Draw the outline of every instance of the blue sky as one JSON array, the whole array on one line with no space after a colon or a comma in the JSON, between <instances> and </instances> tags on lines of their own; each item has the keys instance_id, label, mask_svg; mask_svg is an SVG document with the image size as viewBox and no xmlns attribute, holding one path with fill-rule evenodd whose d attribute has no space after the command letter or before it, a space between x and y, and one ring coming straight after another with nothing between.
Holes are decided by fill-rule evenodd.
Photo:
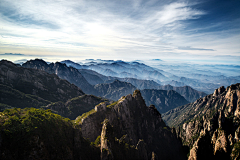
<instances>
[{"instance_id":1,"label":"blue sky","mask_svg":"<svg viewBox=\"0 0 240 160\"><path fill-rule=\"evenodd\" d=\"M67 59L75 60L75 61L88 58L101 59L141 60L148 59L156 59L186 61L216 63L227 63L240 64L240 0L182 0L178 1L172 0L67 0L26 0L22 1L18 0L0 0L0 59L7 59L12 60L42 58L51 61L57 61Z\"/></svg>"}]
</instances>

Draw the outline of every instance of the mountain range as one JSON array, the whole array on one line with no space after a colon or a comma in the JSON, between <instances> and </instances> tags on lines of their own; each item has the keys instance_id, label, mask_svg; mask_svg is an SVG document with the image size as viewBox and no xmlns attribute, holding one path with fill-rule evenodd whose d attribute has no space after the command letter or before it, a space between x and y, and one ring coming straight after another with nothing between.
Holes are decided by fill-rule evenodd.
<instances>
[{"instance_id":1,"label":"mountain range","mask_svg":"<svg viewBox=\"0 0 240 160\"><path fill-rule=\"evenodd\" d=\"M240 85L236 83L226 87L222 86L218 88L211 94L207 95L188 86L179 87L168 85L161 85L172 77L180 78L163 70L155 69L139 62L134 62L91 60L87 63L74 63L75 67L61 62L49 63L39 59L27 61L20 66L6 60L0 60L0 159L67 159L71 160L80 159L108 160L113 159L141 159L145 160L154 159L204 160L209 159L240 159ZM93 68L97 66L101 69L116 72L122 76L107 76L90 69L89 65ZM198 80L183 76L181 79L200 86L204 84L202 79ZM139 79L143 76L146 71L152 79ZM164 76L159 84L154 78ZM207 88L212 87L211 83L205 83Z\"/></svg>"},{"instance_id":2,"label":"mountain range","mask_svg":"<svg viewBox=\"0 0 240 160\"><path fill-rule=\"evenodd\" d=\"M53 109L54 112L69 118L74 119L79 115L84 113L90 110L94 107L101 102L108 101L105 99L101 98L91 95L86 95L81 89L65 80L61 79L55 74L50 74L44 71L37 69L26 68L16 65L10 61L2 60L0 63L0 96L1 94L0 103L0 107L1 111L7 108L15 108L13 107L22 108L28 107L41 108L46 108ZM73 106L74 103L78 104Z\"/></svg>"},{"instance_id":3,"label":"mountain range","mask_svg":"<svg viewBox=\"0 0 240 160\"><path fill-rule=\"evenodd\" d=\"M117 100L123 96L131 93L138 88L127 82L131 82L144 89L146 88L157 89L164 88L164 86L161 86L157 83L152 80L142 80L130 78L121 78L101 75L101 74L91 70L87 69L78 69L71 67L69 67L65 64L58 63L53 63L47 64L45 61L38 59L34 60L31 60L21 65L22 67L38 69L43 70L49 73L58 75L59 77L68 81L74 84L82 89L82 85L85 93L107 98L111 100ZM170 88L169 86L164 89L172 89L176 91L184 96L183 98L179 94L177 97L181 97L179 100L176 104L183 105L189 103L184 98L186 98L192 101L199 97L203 96L205 94L197 91L186 86L181 88L175 87ZM151 102L152 104L156 105L157 109L162 113L167 111L173 108L177 107L177 105L172 105L174 104L167 101L172 97L165 97L166 101L156 102L160 100L149 100L145 98L156 97L156 95L148 95L144 94L144 99L146 99L147 104ZM151 94L155 94L158 92L151 92L145 92ZM141 67L150 68L144 65ZM92 83L92 84L88 83L88 79ZM96 84L99 82L106 82L104 83ZM123 62L120 63L129 66ZM165 91L157 91L160 93ZM139 63L134 63L135 66ZM168 94L161 94L166 96ZM163 111L162 108L166 108ZM76 63L75 66L76 68Z\"/></svg>"},{"instance_id":4,"label":"mountain range","mask_svg":"<svg viewBox=\"0 0 240 160\"><path fill-rule=\"evenodd\" d=\"M0 61L0 74L1 78L0 80L0 84L4 85L21 92L25 94L34 95L42 98L43 99L54 102L61 101L61 100L65 101L69 99L70 98L74 98L74 97L83 95L84 93L81 89L65 80L63 80L56 75L54 74L49 74L43 71L34 69L31 69L20 67L11 62L5 60L1 60L3 61Z\"/></svg>"},{"instance_id":5,"label":"mountain range","mask_svg":"<svg viewBox=\"0 0 240 160\"><path fill-rule=\"evenodd\" d=\"M40 59L37 59L28 61L27 62L22 64L22 67L27 68L31 68L41 70L46 72L50 74L55 74L62 79L64 79L68 81L69 82L74 84L80 88L86 93L91 94L92 91L94 91L93 86L89 84L85 78L79 73L77 69L72 67L68 67L64 64L58 62L54 63L47 64L46 62Z\"/></svg>"},{"instance_id":6,"label":"mountain range","mask_svg":"<svg viewBox=\"0 0 240 160\"><path fill-rule=\"evenodd\" d=\"M145 65L143 61L139 61L127 62L119 60L115 61L111 60L104 60L98 59L96 60L92 59L88 59L82 61L78 63L73 62L69 60L62 61L61 63L65 63L67 66L71 66L80 69L88 69L93 70L106 76L116 77L121 78L132 78L144 80L152 80L156 82L161 85L166 85L170 84L176 87L189 86L196 90L204 92L210 94L217 88L221 86L227 86L239 82L239 75L235 75L239 72L239 66L232 66L208 65L186 64L173 64L162 61L157 60L147 61L149 65ZM228 76L233 75L235 76Z\"/></svg>"}]
</instances>

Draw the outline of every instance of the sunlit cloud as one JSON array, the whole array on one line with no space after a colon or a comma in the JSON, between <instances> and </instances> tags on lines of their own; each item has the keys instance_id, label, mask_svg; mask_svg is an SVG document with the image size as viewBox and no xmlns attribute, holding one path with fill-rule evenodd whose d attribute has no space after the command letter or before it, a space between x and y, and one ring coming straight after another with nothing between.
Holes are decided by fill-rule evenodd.
<instances>
[{"instance_id":1,"label":"sunlit cloud","mask_svg":"<svg viewBox=\"0 0 240 160\"><path fill-rule=\"evenodd\" d=\"M224 22L195 27L191 27L191 22L200 19L204 16L208 16L211 12L195 6L199 3L188 1L164 1L152 0L147 2L139 0L125 1L96 1L92 0L44 1L32 1L28 0L22 1L8 1L2 0L0 3L0 11L1 33L0 42L1 54L8 53L21 53L27 55L57 56L64 57L67 55L76 58L83 58L87 56L90 58L99 58L114 59L115 57L127 59L164 58L188 55L205 55L209 54L216 55L226 55L226 51L230 54L236 54L240 50L236 40L239 40L240 30L234 28L218 31L212 29L226 24ZM237 21L232 23L239 23Z\"/></svg>"}]
</instances>

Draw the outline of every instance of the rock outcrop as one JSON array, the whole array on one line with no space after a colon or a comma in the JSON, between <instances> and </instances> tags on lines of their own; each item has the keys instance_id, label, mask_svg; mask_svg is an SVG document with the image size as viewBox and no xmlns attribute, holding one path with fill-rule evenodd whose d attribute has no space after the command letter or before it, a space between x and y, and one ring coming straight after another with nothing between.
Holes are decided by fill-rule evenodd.
<instances>
[{"instance_id":1,"label":"rock outcrop","mask_svg":"<svg viewBox=\"0 0 240 160\"><path fill-rule=\"evenodd\" d=\"M102 135L102 158L105 157L117 159L118 155L111 143L119 143L123 137L126 144L131 151L132 149L131 155L138 155L141 153L140 159L152 159L152 152L155 152L154 157L160 157L163 159L186 159L185 154L184 156L182 145L175 133L172 133L171 128L165 125L164 121L162 120L161 115L154 106L147 107L143 99L139 90L135 90L132 96L131 94L123 97L113 104L107 106L104 102L95 107L95 109L77 118L76 121L80 126L82 133L83 137L87 138L91 141L95 141L96 138L100 135ZM104 135L108 139L107 143L104 139ZM136 146L137 151L132 147L129 146ZM111 133L113 134L106 136L106 134L110 134ZM111 131L107 132L109 128ZM123 157L118 159L124 159ZM128 152L123 151L127 154Z\"/></svg>"},{"instance_id":2,"label":"rock outcrop","mask_svg":"<svg viewBox=\"0 0 240 160\"><path fill-rule=\"evenodd\" d=\"M171 125L176 127L176 131L178 136L182 139L183 143L191 148L190 155L189 159L205 159L199 157L197 153L202 153L201 150L206 151L206 146L212 146L210 150L212 155L216 159L230 159L231 155L235 154L233 155L237 156L236 152L240 152L240 150L237 146L234 150L234 145L239 143L239 136L240 114L240 83L233 85L226 88L222 87L215 90L214 94L199 99L193 103L177 108L168 112L164 115L164 119ZM202 131L207 132L209 136L200 135ZM201 145L200 141L204 141L209 145Z\"/></svg>"}]
</instances>

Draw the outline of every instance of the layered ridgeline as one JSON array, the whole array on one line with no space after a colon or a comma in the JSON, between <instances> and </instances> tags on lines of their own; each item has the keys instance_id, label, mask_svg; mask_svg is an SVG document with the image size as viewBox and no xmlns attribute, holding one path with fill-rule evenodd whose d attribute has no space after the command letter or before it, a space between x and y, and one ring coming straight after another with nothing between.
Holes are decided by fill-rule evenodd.
<instances>
[{"instance_id":1,"label":"layered ridgeline","mask_svg":"<svg viewBox=\"0 0 240 160\"><path fill-rule=\"evenodd\" d=\"M161 81L169 80L169 78L163 74L165 72L159 69L153 68L142 63L136 62L113 61L111 60L107 62L106 61L102 62L94 62L82 65L73 62L68 60L69 61L63 61L60 63L64 63L68 65L68 66L72 66L78 69L88 69L93 70L103 75L108 76L123 78L129 78L144 79L148 79L153 80L159 83L161 83Z\"/></svg>"},{"instance_id":2,"label":"layered ridgeline","mask_svg":"<svg viewBox=\"0 0 240 160\"><path fill-rule=\"evenodd\" d=\"M33 69L21 67L16 65L11 62L4 60L0 61L0 110L2 111L7 108L11 108L15 107L20 108L30 107L41 108L39 107L51 109L56 113L69 118L74 119L78 116L92 109L95 105L108 100L101 98L91 95L85 95L83 91L76 86L72 84L65 80L61 79L55 74L50 74L44 71L40 70Z\"/></svg>"},{"instance_id":3,"label":"layered ridgeline","mask_svg":"<svg viewBox=\"0 0 240 160\"><path fill-rule=\"evenodd\" d=\"M182 106L167 112L163 116L164 121L171 126L175 126L177 131L177 135L182 139L184 145L188 145L190 149L189 160L200 159L240 159L240 143L239 139L240 135L240 83L233 85L226 88L222 87L215 90L214 94L209 95L203 98L199 99L193 103Z\"/></svg>"},{"instance_id":4,"label":"layered ridgeline","mask_svg":"<svg viewBox=\"0 0 240 160\"><path fill-rule=\"evenodd\" d=\"M8 61L1 61L0 68L1 84L0 82L1 98L0 102L2 111L6 108L17 107L21 108L28 107L34 107L38 108L44 106L46 106L62 116L74 119L79 115L92 109L96 105L101 102L106 101L104 98L98 98L92 95L88 95L82 96L85 94L78 87L65 80L61 79L57 76L62 72L67 71L64 73L67 77L75 74L80 75L77 70L70 68L63 64L59 63L55 67L59 65L58 69L55 70L58 74L49 74L53 72L51 67L44 61L37 59L33 61L29 61L23 65L24 67L18 66ZM174 91L152 90L143 90L143 96L147 104L147 105L154 104L158 110L158 111L162 113L167 111L180 105L183 105L188 103L184 98ZM105 84L99 84L94 86L95 95L107 98L115 101L125 95L132 93L137 88L130 83L115 80L114 82ZM78 82L77 78L74 82ZM50 72L48 74L44 71ZM80 77L78 75L74 78ZM27 66L31 68L25 68ZM33 68L37 68L39 69L31 69Z\"/></svg>"},{"instance_id":5,"label":"layered ridgeline","mask_svg":"<svg viewBox=\"0 0 240 160\"><path fill-rule=\"evenodd\" d=\"M112 60L104 60L98 59L96 60L92 59L88 59L82 61L78 63L75 63L69 60L64 61L60 62L79 69L86 69L93 70L105 76L118 77L123 79L128 78L146 80L152 80L156 82L161 85L167 85L169 84L176 87L182 87L187 85L197 90L210 94L217 88L221 86L228 86L235 83L239 83L239 76L235 76L227 77L233 73L234 75L238 74L238 70L236 66L232 66L210 65L206 65L178 64L174 64L168 63L161 61L157 61L153 60L151 64L147 61L145 62L152 65L149 66L139 61L131 62L126 62L119 60L116 61ZM148 82L144 84L151 86L153 84ZM158 89L156 88L143 88L146 89ZM135 87L140 87L136 85L131 82ZM137 89L143 89L142 87Z\"/></svg>"},{"instance_id":6,"label":"layered ridgeline","mask_svg":"<svg viewBox=\"0 0 240 160\"><path fill-rule=\"evenodd\" d=\"M22 64L23 67L28 68L32 68L44 71L51 74L55 74L62 79L64 79L74 84L83 90L85 93L90 94L95 94L95 91L92 85L91 86L88 82L81 74L76 68L66 66L66 64L60 63L59 62L47 64L46 62L40 59L34 59L36 60L32 60L25 62L27 63Z\"/></svg>"},{"instance_id":7,"label":"layered ridgeline","mask_svg":"<svg viewBox=\"0 0 240 160\"><path fill-rule=\"evenodd\" d=\"M96 72L92 70L86 69L80 69L78 70L90 84L95 85L95 87L105 83L111 83L117 80L130 83L138 89L142 90L147 89L154 89L169 90L173 90L177 92L184 97L187 101L192 102L193 102L199 98L204 97L207 95L206 93L198 91L188 86L176 87L169 85L161 85L156 82L152 80L147 80L132 78L121 78L117 77L105 76ZM117 97L118 100L121 97Z\"/></svg>"},{"instance_id":8,"label":"layered ridgeline","mask_svg":"<svg viewBox=\"0 0 240 160\"><path fill-rule=\"evenodd\" d=\"M53 102L60 101L67 101L68 99L83 95L85 93L76 86L71 84L68 82L59 78L59 77L54 74L49 74L43 71L32 69L23 68L18 66L11 62L4 60L0 61L0 71L1 97L1 103L8 100L13 107L21 107L16 103L11 103L11 99L13 102L14 100L28 97L32 97L33 99L38 100L42 102L45 100ZM36 95L34 97L30 95ZM3 96L6 95L6 97Z\"/></svg>"},{"instance_id":9,"label":"layered ridgeline","mask_svg":"<svg viewBox=\"0 0 240 160\"><path fill-rule=\"evenodd\" d=\"M101 159L149 159L158 157L160 159L186 159L181 143L177 138L174 130L165 125L164 121L162 120L161 115L154 106L147 107L143 99L139 90L135 90L132 96L131 94L124 96L116 102L110 105L106 105L106 103L101 103L95 107L95 109L78 117L75 122L80 125L80 126L83 137L93 141L100 138L101 140Z\"/></svg>"},{"instance_id":10,"label":"layered ridgeline","mask_svg":"<svg viewBox=\"0 0 240 160\"><path fill-rule=\"evenodd\" d=\"M160 113L164 113L179 106L189 103L185 98L175 91L171 90L165 90L149 89L140 90L140 91L145 101L148 106L152 104L155 105L155 106ZM121 97L132 93L133 91L137 89L137 88L130 83L124 82L118 81L120 80L115 80L115 81L111 83L99 84L94 86L94 88L98 91L99 95L96 96L102 96L109 99L113 100L117 100Z\"/></svg>"},{"instance_id":11,"label":"layered ridgeline","mask_svg":"<svg viewBox=\"0 0 240 160\"><path fill-rule=\"evenodd\" d=\"M172 159L181 160L187 159L181 142L177 137L174 130L165 125L159 113L154 106L147 107L139 91L135 91L134 93L121 98L118 102L108 105L104 102L99 104L91 111L80 116L73 122L56 114L54 114L49 110L45 110L32 108L26 109L8 109L0 113L0 159L6 159L10 160L21 159L38 159L75 160L79 159L84 160L105 160L109 159L124 160L131 160L166 159ZM88 138L91 142L87 141Z\"/></svg>"},{"instance_id":12,"label":"layered ridgeline","mask_svg":"<svg viewBox=\"0 0 240 160\"><path fill-rule=\"evenodd\" d=\"M61 78L67 80L82 89L85 93L103 97L113 100L117 100L121 97L128 94L132 93L136 89L155 89L174 90L176 91L189 101L192 101L198 98L206 95L205 93L196 91L190 87L186 86L182 87L173 87L169 85L167 86L161 86L157 83L151 80L141 80L129 78L109 77L100 74L94 71L85 69L77 69L72 67L68 67L66 64L58 63L60 62L48 64L45 61L38 59L28 61L22 65L23 67L36 69L43 70L49 73L58 75ZM161 108L167 108L164 106L170 106L169 109L175 108L180 105L183 105L187 103L181 103L185 101L182 99L180 103L178 102L169 104L168 102L159 101L153 102L155 101L145 98L148 97L153 97L156 95L149 95L147 96L143 95L146 100L147 105L151 105L149 103L156 105L157 109L162 113L166 111L161 110ZM101 82L105 83L99 84L95 84ZM171 99L171 97L166 97L167 99ZM75 63L74 67L77 67ZM125 82L119 82L123 80ZM131 85L136 84L137 86ZM162 92L161 90L157 92ZM166 95L165 93L161 95ZM94 86L90 84L94 84Z\"/></svg>"}]
</instances>

